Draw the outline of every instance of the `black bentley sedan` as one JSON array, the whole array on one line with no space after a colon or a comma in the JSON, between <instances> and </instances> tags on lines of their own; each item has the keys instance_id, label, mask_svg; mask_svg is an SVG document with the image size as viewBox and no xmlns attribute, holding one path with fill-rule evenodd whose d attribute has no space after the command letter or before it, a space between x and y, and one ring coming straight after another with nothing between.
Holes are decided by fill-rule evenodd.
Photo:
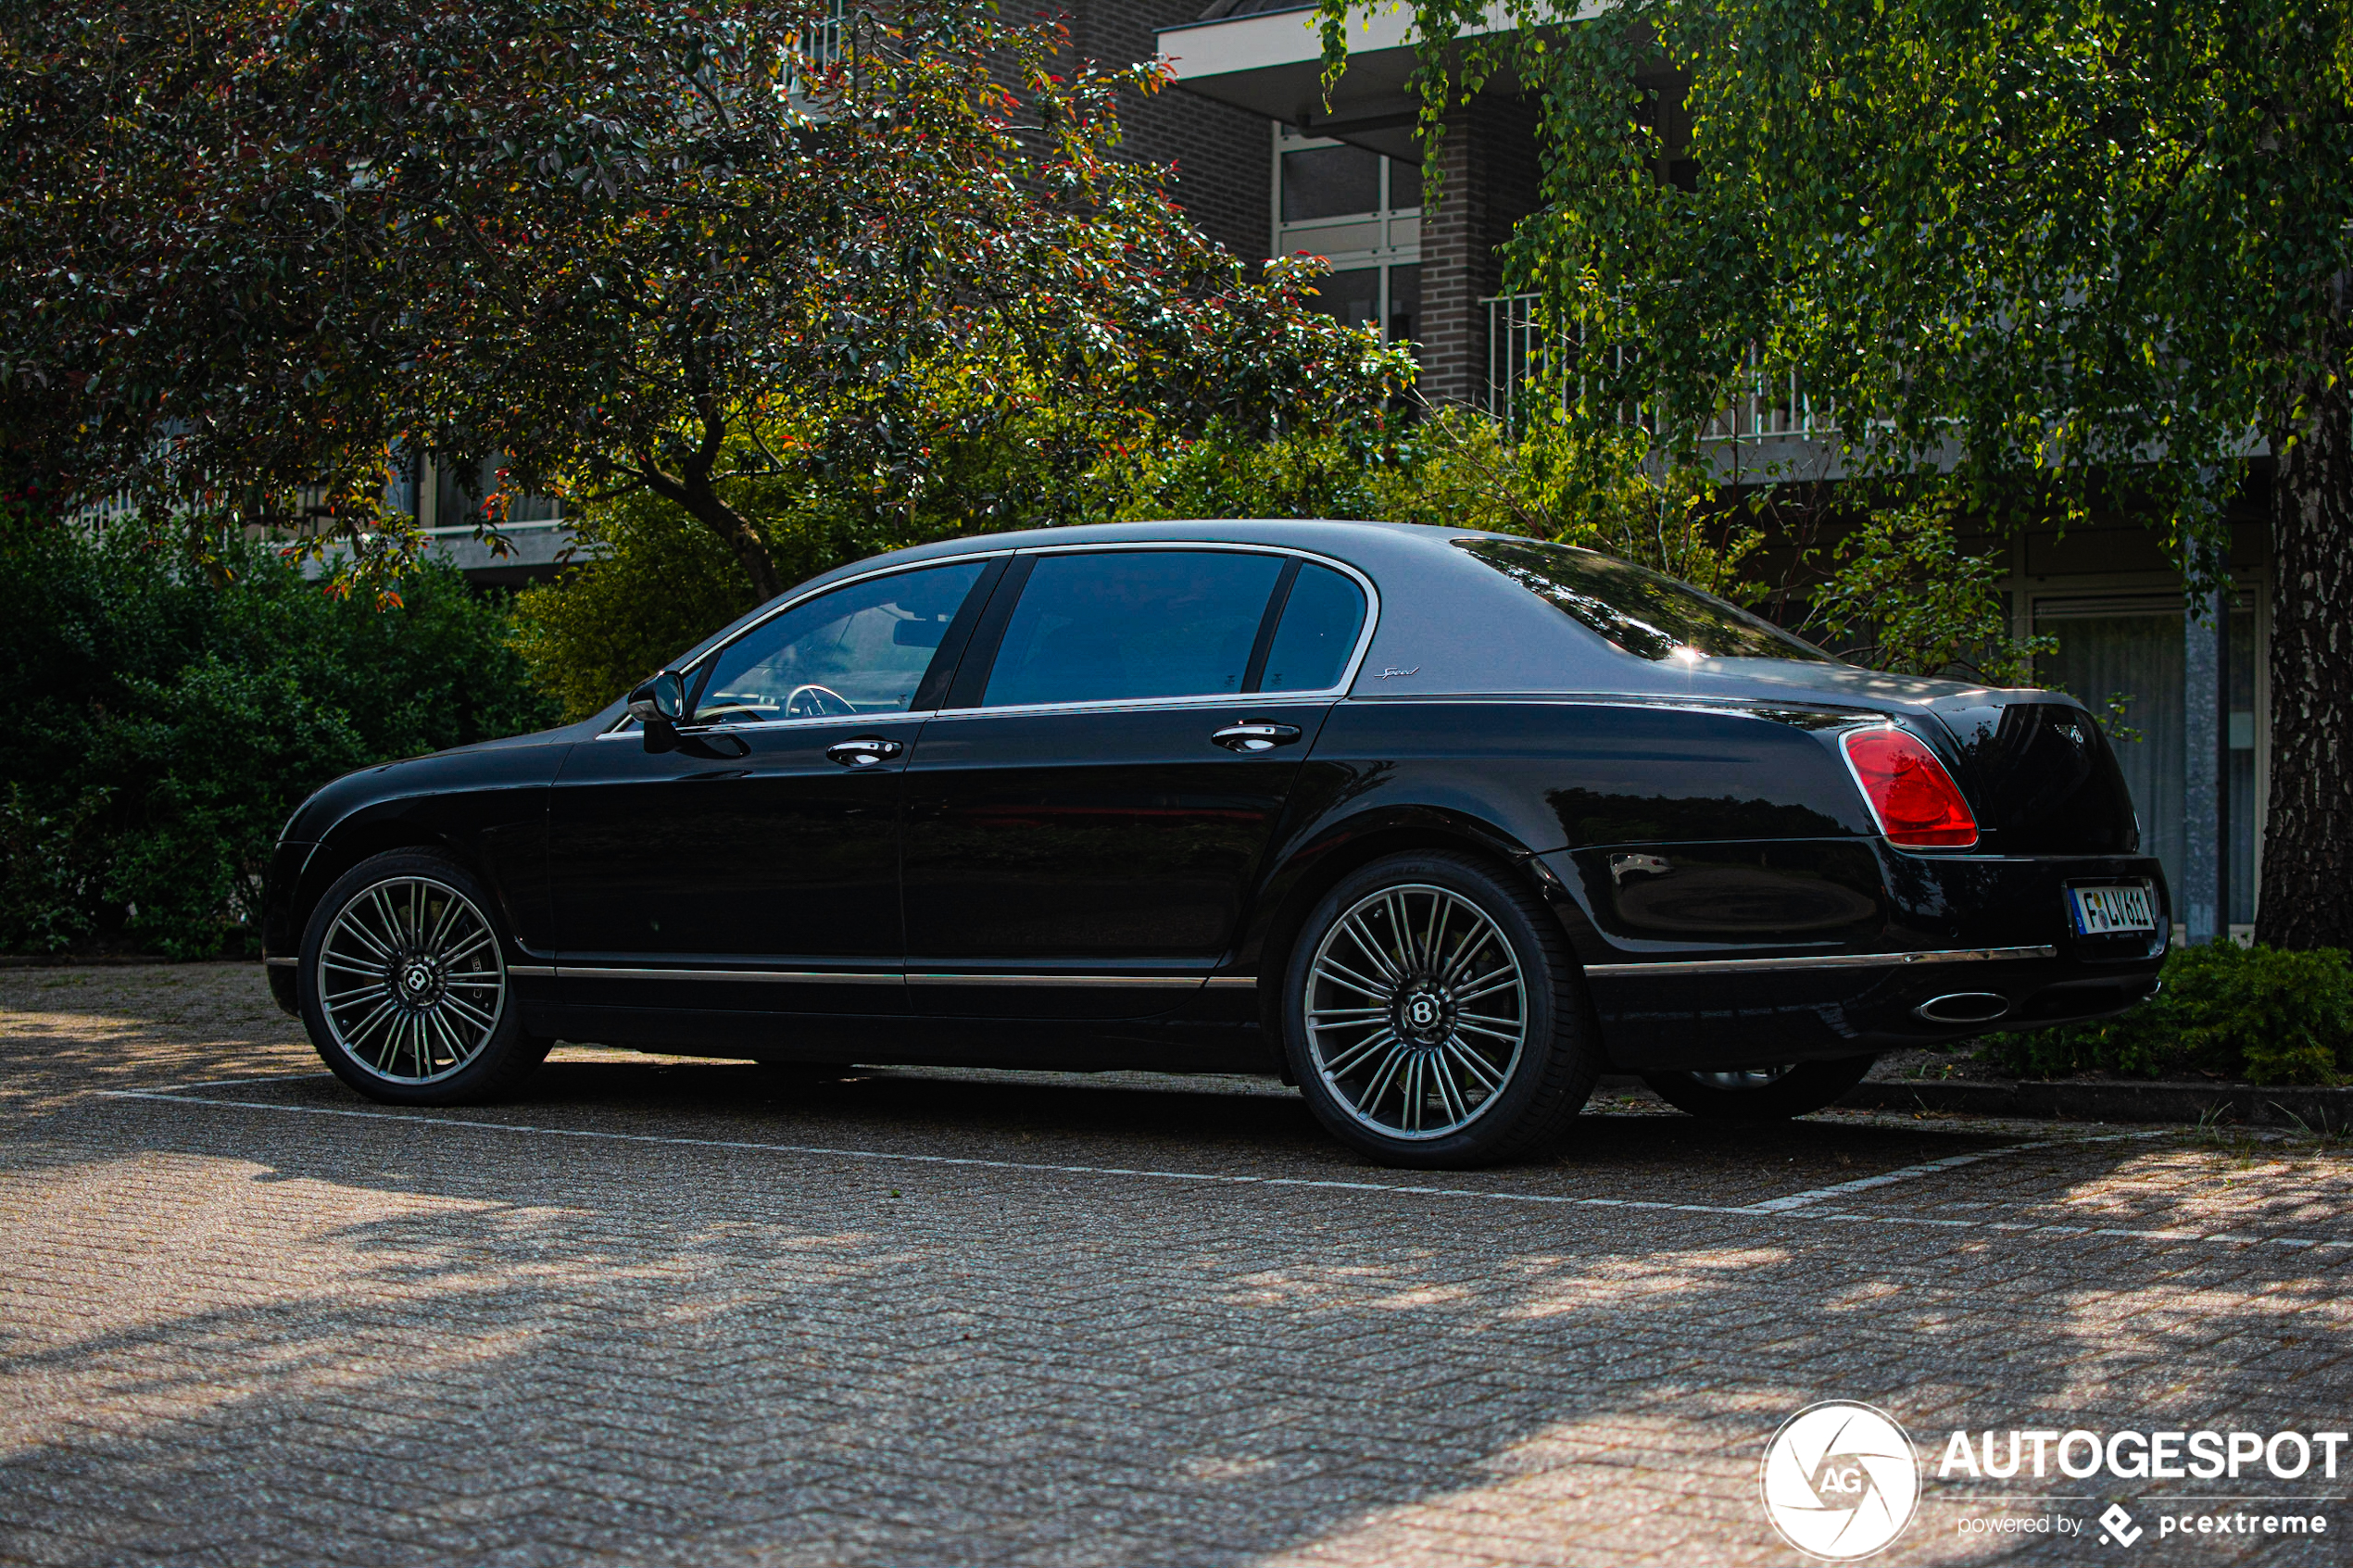
<instances>
[{"instance_id":1,"label":"black bentley sedan","mask_svg":"<svg viewBox=\"0 0 2353 1568\"><path fill-rule=\"evenodd\" d=\"M321 789L292 818L272 864L264 934L272 988L346 1083L378 1100L436 1105L500 1094L563 1038L772 1061L1272 1072L1297 1085L1330 1132L1376 1160L1430 1167L1507 1160L1559 1141L1602 1072L1635 1073L1695 1115L1779 1118L1828 1105L1888 1049L2121 1010L2153 991L2171 927L2165 888L2100 727L2071 696L1893 676L1852 666L1681 583L1591 551L1464 531L1356 522L1242 521L1105 526L955 540L841 568L759 608L585 722L362 771Z\"/></svg>"}]
</instances>

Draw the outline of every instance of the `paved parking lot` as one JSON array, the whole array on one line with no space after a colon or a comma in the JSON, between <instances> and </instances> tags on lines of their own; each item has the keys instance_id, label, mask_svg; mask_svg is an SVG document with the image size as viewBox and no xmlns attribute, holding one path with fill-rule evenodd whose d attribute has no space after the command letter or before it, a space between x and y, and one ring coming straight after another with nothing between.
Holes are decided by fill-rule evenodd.
<instances>
[{"instance_id":1,"label":"paved parking lot","mask_svg":"<svg viewBox=\"0 0 2353 1568\"><path fill-rule=\"evenodd\" d=\"M1917 1519L1882 1561L2347 1562L2342 1539L2141 1537L2136 1546L1965 1533L1969 1520L2133 1507L2224 1484L2045 1482L2056 1503L1932 1474L1951 1428L2340 1430L2352 1424L2353 1160L2333 1149L2140 1132L1834 1113L1770 1130L1717 1129L1620 1096L1599 1102L1556 1164L1437 1178L1365 1167L1323 1138L1292 1094L1258 1081L881 1073L812 1085L755 1068L565 1047L517 1104L444 1114L375 1109L326 1078L251 966L0 971L0 1561L52 1563L512 1562L1189 1563L1787 1562L1758 1501L1759 1456L1786 1416L1824 1398L1880 1404L1907 1427L1931 1473ZM2349 1532L2348 1486L2246 1478L2226 1491L2299 1498Z\"/></svg>"}]
</instances>

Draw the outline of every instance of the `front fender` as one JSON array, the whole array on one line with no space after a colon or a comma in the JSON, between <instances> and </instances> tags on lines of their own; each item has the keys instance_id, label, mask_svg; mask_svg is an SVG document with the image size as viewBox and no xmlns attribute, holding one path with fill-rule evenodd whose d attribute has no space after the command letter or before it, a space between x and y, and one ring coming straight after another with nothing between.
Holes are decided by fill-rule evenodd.
<instances>
[{"instance_id":1,"label":"front fender","mask_svg":"<svg viewBox=\"0 0 2353 1568\"><path fill-rule=\"evenodd\" d=\"M489 883L522 958L553 950L547 888L547 819L551 781L572 744L569 737L546 744L469 747L360 771L327 784L300 808L273 857L265 905L264 952L273 957L294 957L314 907L335 880L371 855L403 847L434 847L454 855Z\"/></svg>"}]
</instances>

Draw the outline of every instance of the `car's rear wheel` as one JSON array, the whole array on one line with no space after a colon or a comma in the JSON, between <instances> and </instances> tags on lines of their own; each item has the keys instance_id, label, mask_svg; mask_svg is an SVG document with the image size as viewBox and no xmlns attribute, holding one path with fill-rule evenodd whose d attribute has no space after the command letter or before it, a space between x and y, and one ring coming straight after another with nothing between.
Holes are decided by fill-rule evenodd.
<instances>
[{"instance_id":1,"label":"car's rear wheel","mask_svg":"<svg viewBox=\"0 0 2353 1568\"><path fill-rule=\"evenodd\" d=\"M401 850L372 857L342 877L319 902L307 926L297 974L300 1009L308 1033L327 1066L356 1091L383 1102L429 1105L463 1103L500 1098L544 1060L553 1041L526 1034L510 990L496 903L479 879L451 857L427 850Z\"/></svg>"},{"instance_id":2,"label":"car's rear wheel","mask_svg":"<svg viewBox=\"0 0 2353 1568\"><path fill-rule=\"evenodd\" d=\"M1343 879L1313 909L1293 948L1283 991L1284 1042L1291 1072L1320 1122L1340 1139L1384 1164L1424 1168L1463 1168L1524 1158L1555 1145L1592 1091L1601 1059L1578 971L1554 920L1534 897L1475 859L1446 852L1387 856Z\"/></svg>"},{"instance_id":3,"label":"car's rear wheel","mask_svg":"<svg viewBox=\"0 0 2353 1568\"><path fill-rule=\"evenodd\" d=\"M1664 1099L1692 1115L1718 1121L1757 1122L1788 1119L1826 1108L1863 1080L1876 1058L1867 1055L1853 1058L1714 1073L1685 1072L1644 1073L1644 1082Z\"/></svg>"}]
</instances>

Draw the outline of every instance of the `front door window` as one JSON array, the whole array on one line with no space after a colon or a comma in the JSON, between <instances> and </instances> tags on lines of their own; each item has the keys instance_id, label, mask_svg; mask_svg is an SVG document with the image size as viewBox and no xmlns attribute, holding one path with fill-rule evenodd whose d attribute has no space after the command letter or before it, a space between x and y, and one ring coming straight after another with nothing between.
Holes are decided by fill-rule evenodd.
<instances>
[{"instance_id":1,"label":"front door window","mask_svg":"<svg viewBox=\"0 0 2353 1568\"><path fill-rule=\"evenodd\" d=\"M972 561L906 572L850 584L801 604L752 629L715 655L697 699L693 721L701 724L735 724L906 712L960 606L986 567Z\"/></svg>"}]
</instances>

